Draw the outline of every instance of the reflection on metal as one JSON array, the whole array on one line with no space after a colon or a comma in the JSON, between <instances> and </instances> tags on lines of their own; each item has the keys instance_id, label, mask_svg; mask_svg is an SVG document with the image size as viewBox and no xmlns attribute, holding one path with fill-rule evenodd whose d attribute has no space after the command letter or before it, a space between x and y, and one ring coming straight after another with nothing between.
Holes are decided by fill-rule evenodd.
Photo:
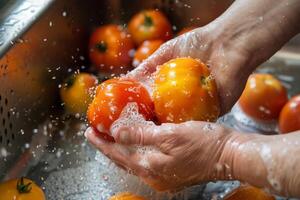
<instances>
[{"instance_id":1,"label":"reflection on metal","mask_svg":"<svg viewBox=\"0 0 300 200\"><path fill-rule=\"evenodd\" d=\"M14 1L10 1L2 2L0 12L0 59L8 48L12 46L16 39L18 37L26 31L34 21L35 22L38 18L45 10L54 0L16 0Z\"/></svg>"}]
</instances>

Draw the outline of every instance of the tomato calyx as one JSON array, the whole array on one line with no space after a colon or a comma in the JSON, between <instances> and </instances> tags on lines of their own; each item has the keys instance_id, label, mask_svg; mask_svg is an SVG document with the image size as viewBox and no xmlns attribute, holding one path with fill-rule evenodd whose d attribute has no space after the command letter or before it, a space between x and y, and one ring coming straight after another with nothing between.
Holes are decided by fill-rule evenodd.
<instances>
[{"instance_id":1,"label":"tomato calyx","mask_svg":"<svg viewBox=\"0 0 300 200\"><path fill-rule=\"evenodd\" d=\"M21 177L17 182L17 189L20 194L27 193L29 193L31 191L32 187L31 188L32 182L30 182L26 184L24 182L24 177Z\"/></svg>"},{"instance_id":2,"label":"tomato calyx","mask_svg":"<svg viewBox=\"0 0 300 200\"><path fill-rule=\"evenodd\" d=\"M143 25L147 27L149 27L153 26L153 21L151 17L146 14L144 14L144 21Z\"/></svg>"},{"instance_id":3,"label":"tomato calyx","mask_svg":"<svg viewBox=\"0 0 300 200\"><path fill-rule=\"evenodd\" d=\"M71 76L66 80L65 85L66 88L71 88L73 85L75 81L76 77L77 76L73 75Z\"/></svg>"},{"instance_id":4,"label":"tomato calyx","mask_svg":"<svg viewBox=\"0 0 300 200\"><path fill-rule=\"evenodd\" d=\"M98 43L95 45L95 46L98 51L102 53L105 53L107 49L107 45L106 42L102 41Z\"/></svg>"}]
</instances>

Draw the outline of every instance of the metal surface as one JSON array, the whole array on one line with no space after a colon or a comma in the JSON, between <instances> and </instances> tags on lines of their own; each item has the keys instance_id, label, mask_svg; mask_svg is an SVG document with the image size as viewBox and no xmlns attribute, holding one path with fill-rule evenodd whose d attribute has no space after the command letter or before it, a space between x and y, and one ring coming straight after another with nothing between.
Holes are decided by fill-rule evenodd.
<instances>
[{"instance_id":1,"label":"metal surface","mask_svg":"<svg viewBox=\"0 0 300 200\"><path fill-rule=\"evenodd\" d=\"M115 169L113 165L99 165L104 162L95 159L96 151L88 145L82 134L85 127L85 120L67 117L63 112L58 93L60 85L64 78L78 70L91 70L87 54L87 43L91 30L96 26L110 22L125 23L136 12L145 8L159 8L166 13L174 25L174 30L191 25L205 25L223 12L230 4L231 0L216 1L212 0L193 1L181 0L155 0L151 1L129 0L96 1L92 0L57 0L51 5L51 0L21 0L15 1L9 0L0 2L0 43L0 55L10 48L0 60L0 178L8 179L25 175L44 187L48 200L67 199L104 199L113 193L125 188L121 187L124 174ZM291 94L300 93L300 79L294 75L300 74L299 38L296 37L259 70L265 70L276 75L288 85L292 86ZM16 16L18 9L20 13L25 12L24 17L13 26L3 29L5 23ZM229 115L223 121L228 125L234 127L233 115ZM195 196L194 191L189 191L186 198L191 197L199 200L199 187ZM29 11L20 7L26 8L26 1L36 5L28 7ZM148 189L141 187L139 191L151 193ZM137 190L130 183L128 189ZM78 183L78 187L71 187L73 182ZM100 187L95 191L90 191L95 189L94 184ZM205 194L209 200L212 194ZM34 20L34 24L26 31ZM45 8L48 9L41 15ZM110 181L109 176L114 176Z\"/></svg>"},{"instance_id":2,"label":"metal surface","mask_svg":"<svg viewBox=\"0 0 300 200\"><path fill-rule=\"evenodd\" d=\"M8 48L12 46L16 39L28 29L32 23L36 21L41 14L46 10L53 1L54 0L9 0L1 2L0 7L1 8L0 23L0 57L5 54Z\"/></svg>"}]
</instances>

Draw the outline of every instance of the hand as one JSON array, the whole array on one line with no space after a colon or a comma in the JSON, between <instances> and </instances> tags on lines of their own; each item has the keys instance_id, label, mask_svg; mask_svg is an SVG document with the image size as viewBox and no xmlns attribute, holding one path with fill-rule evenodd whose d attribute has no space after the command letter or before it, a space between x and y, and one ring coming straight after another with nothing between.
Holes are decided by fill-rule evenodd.
<instances>
[{"instance_id":1,"label":"hand","mask_svg":"<svg viewBox=\"0 0 300 200\"><path fill-rule=\"evenodd\" d=\"M192 31L169 41L164 44L138 67L126 76L136 79L150 86L150 77L156 70L158 66L174 58L181 57L188 57L197 58L201 60L209 66L217 84L220 97L223 114L231 108L238 98L243 88L249 74L251 70L240 69L244 67L248 57L248 52L244 49L239 48L238 46L226 43L222 40L221 42L218 37L222 38L216 30L214 24L209 25Z\"/></svg>"},{"instance_id":2,"label":"hand","mask_svg":"<svg viewBox=\"0 0 300 200\"><path fill-rule=\"evenodd\" d=\"M249 76L255 68L268 59L296 34L299 33L300 27L298 22L300 18L300 4L298 0L288 0L277 3L273 0L259 1L261 0L237 0L224 14L214 21L207 25L180 36L163 44L154 54L144 61L141 65L127 75L147 84L149 84L149 76L155 72L158 66L176 57L188 57L197 58L201 60L209 66L217 84L221 102L222 113L229 111L239 97Z\"/></svg>"},{"instance_id":3,"label":"hand","mask_svg":"<svg viewBox=\"0 0 300 200\"><path fill-rule=\"evenodd\" d=\"M192 122L177 124L163 124L159 126L154 125L134 125L130 127L122 127L113 133L116 143L107 142L101 139L92 129L88 129L86 133L87 139L97 148L123 168L129 170L141 178L148 184L158 190L164 191L166 190L170 191L181 189L186 186L214 180L225 179L230 179L232 174L231 169L232 152L233 148L230 146L238 144L242 141L244 136L235 133L231 130L215 124L203 122Z\"/></svg>"}]
</instances>

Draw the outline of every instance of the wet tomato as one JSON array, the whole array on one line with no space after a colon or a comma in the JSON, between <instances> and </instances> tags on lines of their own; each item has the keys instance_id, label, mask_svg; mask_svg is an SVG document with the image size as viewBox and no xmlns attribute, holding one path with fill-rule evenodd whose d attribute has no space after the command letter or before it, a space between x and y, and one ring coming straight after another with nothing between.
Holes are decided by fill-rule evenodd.
<instances>
[{"instance_id":1,"label":"wet tomato","mask_svg":"<svg viewBox=\"0 0 300 200\"><path fill-rule=\"evenodd\" d=\"M232 191L232 192L225 196L224 200L275 200L275 198L271 195L267 193L260 189L250 186L242 186L238 188Z\"/></svg>"},{"instance_id":2,"label":"wet tomato","mask_svg":"<svg viewBox=\"0 0 300 200\"><path fill-rule=\"evenodd\" d=\"M279 121L279 128L281 132L281 133L285 133L292 132L298 130L300 130L300 95L298 95L289 100L289 101L283 108L280 114Z\"/></svg>"},{"instance_id":3,"label":"wet tomato","mask_svg":"<svg viewBox=\"0 0 300 200\"><path fill-rule=\"evenodd\" d=\"M127 72L130 66L131 60L130 52L134 47L133 41L126 31L120 26L111 24L109 25L101 26L95 30L92 34L90 38L89 47L89 54L91 62L100 70L103 72L109 72L118 74Z\"/></svg>"},{"instance_id":4,"label":"wet tomato","mask_svg":"<svg viewBox=\"0 0 300 200\"><path fill-rule=\"evenodd\" d=\"M15 179L4 182L0 184L0 200L44 200L46 199L44 193L41 188L34 183L34 182L28 179L24 178L19 178L21 179Z\"/></svg>"},{"instance_id":5,"label":"wet tomato","mask_svg":"<svg viewBox=\"0 0 300 200\"><path fill-rule=\"evenodd\" d=\"M88 119L91 126L98 130L99 134L109 141L115 141L109 134L109 130L111 125L114 121L118 119L123 109L128 103L133 102L137 103L139 113L143 115L146 120L152 120L154 115L153 102L146 88L138 82L131 80L115 79L111 79L104 82L98 86L95 97L89 107L87 114Z\"/></svg>"},{"instance_id":6,"label":"wet tomato","mask_svg":"<svg viewBox=\"0 0 300 200\"><path fill-rule=\"evenodd\" d=\"M286 90L279 80L278 80L273 76L269 74L252 74L247 81L246 86L239 100L239 104L243 111L249 116L257 120L273 120L277 119L282 108L284 106L288 99Z\"/></svg>"},{"instance_id":7,"label":"wet tomato","mask_svg":"<svg viewBox=\"0 0 300 200\"><path fill-rule=\"evenodd\" d=\"M112 196L112 198L111 196L109 200L146 200L146 199L140 196L138 196L134 194L127 192L123 193L122 193Z\"/></svg>"},{"instance_id":8,"label":"wet tomato","mask_svg":"<svg viewBox=\"0 0 300 200\"><path fill-rule=\"evenodd\" d=\"M186 27L182 29L182 30L177 33L177 36L184 34L197 28L198 27L191 26L190 27Z\"/></svg>"},{"instance_id":9,"label":"wet tomato","mask_svg":"<svg viewBox=\"0 0 300 200\"><path fill-rule=\"evenodd\" d=\"M67 111L73 114L85 114L87 110L88 106L91 102L93 98L93 94L98 82L97 78L94 75L86 73L78 73L80 74L75 74L68 78L64 84L62 86L60 90L61 98Z\"/></svg>"},{"instance_id":10,"label":"wet tomato","mask_svg":"<svg viewBox=\"0 0 300 200\"><path fill-rule=\"evenodd\" d=\"M192 120L211 121L215 121L218 117L220 113L220 107L216 84L210 73L208 67L203 63L201 61L190 58L178 58L169 61L160 67L156 75L154 83L154 100L155 112L160 123L173 122L177 123Z\"/></svg>"},{"instance_id":11,"label":"wet tomato","mask_svg":"<svg viewBox=\"0 0 300 200\"><path fill-rule=\"evenodd\" d=\"M133 16L128 25L128 27L130 34L131 34L134 41L137 45L139 45L144 41L148 40L159 39L164 41L168 40L172 38L172 28L170 23L163 13L158 10L145 10L140 12Z\"/></svg>"},{"instance_id":12,"label":"wet tomato","mask_svg":"<svg viewBox=\"0 0 300 200\"><path fill-rule=\"evenodd\" d=\"M146 40L148 41L144 41L140 47L139 45L139 47L135 53L133 61L133 66L136 67L144 60L147 58L159 48L163 43L163 41L161 40Z\"/></svg>"}]
</instances>

